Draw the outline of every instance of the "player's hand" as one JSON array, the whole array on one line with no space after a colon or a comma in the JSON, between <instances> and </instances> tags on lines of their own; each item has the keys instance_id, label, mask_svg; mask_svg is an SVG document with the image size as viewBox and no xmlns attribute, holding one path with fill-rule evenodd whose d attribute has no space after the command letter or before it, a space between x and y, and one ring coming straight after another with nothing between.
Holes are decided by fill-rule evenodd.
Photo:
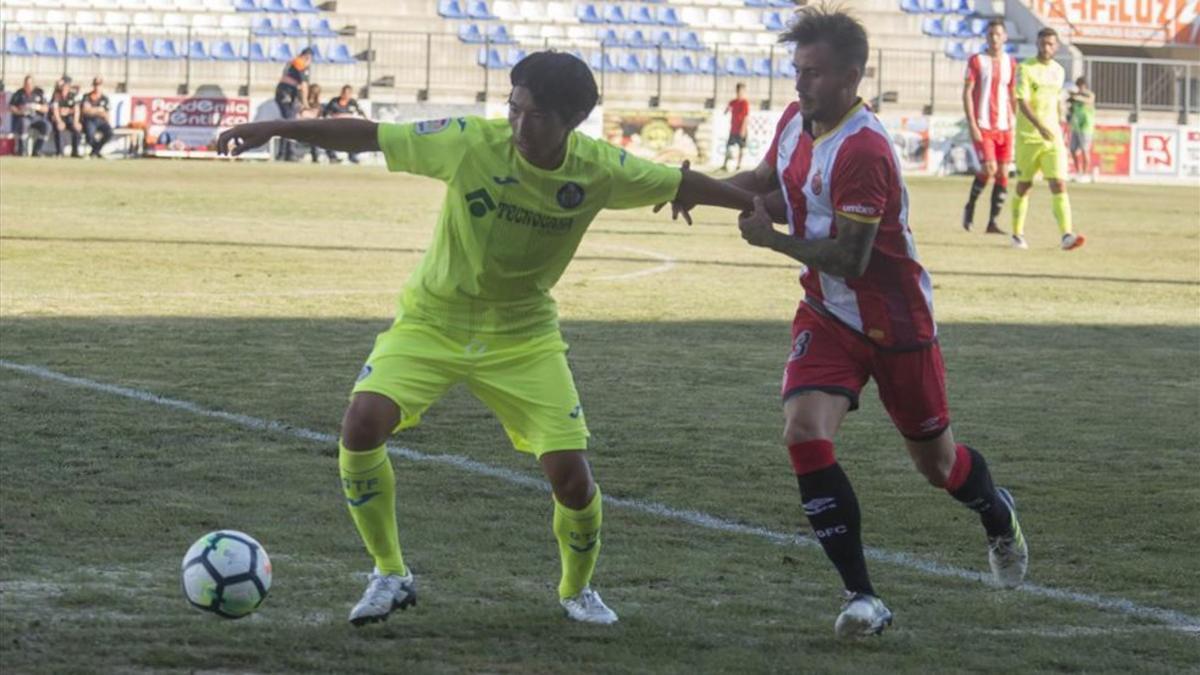
<instances>
[{"instance_id":1,"label":"player's hand","mask_svg":"<svg viewBox=\"0 0 1200 675\"><path fill-rule=\"evenodd\" d=\"M743 239L752 245L762 247L769 247L777 232L774 228L772 221L761 196L755 196L753 201L755 209L751 212L742 212L739 217L738 223Z\"/></svg>"},{"instance_id":2,"label":"player's hand","mask_svg":"<svg viewBox=\"0 0 1200 675\"><path fill-rule=\"evenodd\" d=\"M688 203L678 200L671 201L672 211L672 220L677 220L681 215L690 227L693 223L689 211L697 205L692 203ZM680 171L685 172L690 170L690 160L683 160ZM653 209L653 213L658 213L666 204L665 202L656 205Z\"/></svg>"},{"instance_id":3,"label":"player's hand","mask_svg":"<svg viewBox=\"0 0 1200 675\"><path fill-rule=\"evenodd\" d=\"M977 125L972 124L969 129L971 137L974 143L978 144L982 143L982 133Z\"/></svg>"},{"instance_id":4,"label":"player's hand","mask_svg":"<svg viewBox=\"0 0 1200 675\"><path fill-rule=\"evenodd\" d=\"M1039 127L1039 132L1043 139L1047 141L1053 141L1053 134L1047 129L1043 127Z\"/></svg>"},{"instance_id":5,"label":"player's hand","mask_svg":"<svg viewBox=\"0 0 1200 675\"><path fill-rule=\"evenodd\" d=\"M275 135L273 125L269 122L251 122L233 127L220 134L217 140L216 147L218 155L238 156L247 151L265 144Z\"/></svg>"}]
</instances>

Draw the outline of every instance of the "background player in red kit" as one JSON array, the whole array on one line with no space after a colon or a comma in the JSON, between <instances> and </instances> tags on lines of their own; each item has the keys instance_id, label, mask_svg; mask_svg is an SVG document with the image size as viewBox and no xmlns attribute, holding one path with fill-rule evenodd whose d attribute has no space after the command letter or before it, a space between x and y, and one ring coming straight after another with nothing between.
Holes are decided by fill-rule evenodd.
<instances>
[{"instance_id":1,"label":"background player in red kit","mask_svg":"<svg viewBox=\"0 0 1200 675\"><path fill-rule=\"evenodd\" d=\"M881 123L856 94L869 53L864 27L847 14L821 7L802 8L780 42L793 43L799 99L785 110L766 158L757 168L726 180L757 194L754 212L739 217L742 236L752 245L770 248L807 265L801 280L805 293L794 320L782 391L785 420L784 437L798 481L803 509L821 545L843 580L847 599L834 625L839 638L880 633L893 617L872 586L864 559L859 508L851 483L835 459L833 440L847 413L857 408L860 390L874 377L882 400L919 471L933 484L978 513L987 534L990 566L999 585L1013 588L1022 582L1027 565L1027 550L1008 491L994 487L986 461L977 451L955 442L950 426L942 359L933 318L930 278L918 261L909 224L909 201L890 139ZM790 233L776 230L771 221L789 223ZM688 204L675 203L675 208L686 212Z\"/></svg>"},{"instance_id":2,"label":"background player in red kit","mask_svg":"<svg viewBox=\"0 0 1200 675\"><path fill-rule=\"evenodd\" d=\"M733 147L737 146L737 157L735 170L740 171L747 142L748 128L749 102L745 95L745 83L737 83L735 90L735 98L728 102L725 112L731 115L730 129L726 147L724 162L722 166L722 171L727 171Z\"/></svg>"},{"instance_id":3,"label":"background player in red kit","mask_svg":"<svg viewBox=\"0 0 1200 675\"><path fill-rule=\"evenodd\" d=\"M1017 74L1017 62L1004 51L1007 35L1003 19L995 18L989 22L986 33L987 51L971 56L967 63L963 96L963 105L973 142L982 167L972 184L968 201L964 209L962 223L964 229L968 231L972 228L977 200L990 178L995 177L986 232L997 234L1006 233L996 223L1007 194L1008 178L1008 165L1013 159L1013 133L1016 117L1015 89Z\"/></svg>"}]
</instances>

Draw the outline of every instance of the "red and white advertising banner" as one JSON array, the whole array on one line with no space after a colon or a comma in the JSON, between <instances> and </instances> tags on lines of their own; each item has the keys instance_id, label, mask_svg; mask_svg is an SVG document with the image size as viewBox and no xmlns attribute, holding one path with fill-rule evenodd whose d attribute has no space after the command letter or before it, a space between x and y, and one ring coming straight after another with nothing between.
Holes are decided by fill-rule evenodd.
<instances>
[{"instance_id":1,"label":"red and white advertising banner","mask_svg":"<svg viewBox=\"0 0 1200 675\"><path fill-rule=\"evenodd\" d=\"M1025 0L1029 8L1071 42L1119 44L1135 43L1140 46L1162 46L1176 44L1200 44L1200 0Z\"/></svg>"},{"instance_id":2,"label":"red and white advertising banner","mask_svg":"<svg viewBox=\"0 0 1200 675\"><path fill-rule=\"evenodd\" d=\"M1138 177L1174 177L1178 175L1181 163L1180 152L1180 127L1152 127L1140 126L1135 127L1134 140L1134 151L1135 161L1133 174Z\"/></svg>"},{"instance_id":3,"label":"red and white advertising banner","mask_svg":"<svg viewBox=\"0 0 1200 675\"><path fill-rule=\"evenodd\" d=\"M220 131L233 126L251 121L253 114L253 107L249 98L131 96L129 126L145 129L147 154L159 154L215 150L215 141Z\"/></svg>"},{"instance_id":4,"label":"red and white advertising banner","mask_svg":"<svg viewBox=\"0 0 1200 675\"><path fill-rule=\"evenodd\" d=\"M1181 175L1194 181L1200 178L1200 128L1184 128L1183 133L1181 156Z\"/></svg>"}]
</instances>

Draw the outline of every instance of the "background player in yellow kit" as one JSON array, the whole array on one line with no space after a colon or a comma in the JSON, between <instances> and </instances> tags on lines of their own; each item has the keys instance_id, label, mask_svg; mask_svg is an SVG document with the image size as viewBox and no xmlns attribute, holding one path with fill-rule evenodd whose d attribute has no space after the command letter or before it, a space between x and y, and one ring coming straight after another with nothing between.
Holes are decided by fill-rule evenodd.
<instances>
[{"instance_id":1,"label":"background player in yellow kit","mask_svg":"<svg viewBox=\"0 0 1200 675\"><path fill-rule=\"evenodd\" d=\"M754 206L749 193L698 174L641 160L614 146L574 131L599 100L595 79L585 63L567 53L541 52L529 55L512 69L509 119L451 118L405 125L379 124L361 119L278 121L244 124L224 132L218 140L218 151L235 155L280 136L341 152L383 151L389 170L414 173L445 181L447 192L433 242L401 292L395 324L379 336L364 366L343 419L338 464L350 513L377 566L360 601L351 611L350 620L355 626L384 619L394 610L416 604L414 578L401 557L395 513L395 480L384 442L392 432L418 424L421 414L453 385L462 382L498 416L515 447L537 457L554 493L554 530L561 556L560 602L570 619L608 625L618 617L589 586L600 548L601 495L583 453L589 434L568 363L550 290L567 267L592 219L604 208L631 208L678 200L747 210Z\"/></svg>"},{"instance_id":2,"label":"background player in yellow kit","mask_svg":"<svg viewBox=\"0 0 1200 675\"><path fill-rule=\"evenodd\" d=\"M1037 174L1042 173L1048 181L1052 196L1052 210L1061 233L1061 249L1071 250L1084 246L1085 236L1072 232L1072 214L1065 181L1067 174L1067 150L1062 135L1063 117L1062 89L1066 79L1065 69L1053 59L1059 45L1059 37L1052 28L1044 28L1037 34L1038 55L1022 62L1019 67L1016 95L1018 108L1016 151L1018 181L1012 211L1012 247L1022 249L1029 248L1023 233L1029 202L1028 193Z\"/></svg>"}]
</instances>

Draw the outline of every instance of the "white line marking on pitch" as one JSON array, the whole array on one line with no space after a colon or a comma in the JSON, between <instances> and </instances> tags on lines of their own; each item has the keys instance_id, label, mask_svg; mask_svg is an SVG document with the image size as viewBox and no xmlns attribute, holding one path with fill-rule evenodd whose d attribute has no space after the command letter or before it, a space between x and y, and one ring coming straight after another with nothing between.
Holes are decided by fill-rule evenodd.
<instances>
[{"instance_id":1,"label":"white line marking on pitch","mask_svg":"<svg viewBox=\"0 0 1200 675\"><path fill-rule=\"evenodd\" d=\"M0 367L48 380L154 404L228 422L250 429L276 432L329 445L336 443L336 436L274 421L202 407L195 403L161 396L154 393L67 375L39 366L22 364L0 359ZM1016 591L1039 597L1082 605L1158 622L1190 632L1200 632L1200 618L1180 611L1142 605L1127 599L1073 591L1026 583ZM741 524L698 511L678 509L659 503L605 495L606 504L722 532L755 536L782 545L797 544L815 548L818 544L812 539L761 527ZM432 455L388 444L390 454L414 461L449 465L471 473L493 477L513 484L548 492L549 486L541 479L452 454ZM907 553L868 548L865 555L870 559L890 563L936 576L986 583L987 576L979 572L923 559Z\"/></svg>"},{"instance_id":2,"label":"white line marking on pitch","mask_svg":"<svg viewBox=\"0 0 1200 675\"><path fill-rule=\"evenodd\" d=\"M590 247L621 251L644 256L661 261L659 265L649 268L621 274L588 277L589 280L608 281L615 281L632 279L667 272L674 268L677 264L677 260L669 255L649 250L619 245L607 244L589 244Z\"/></svg>"}]
</instances>

